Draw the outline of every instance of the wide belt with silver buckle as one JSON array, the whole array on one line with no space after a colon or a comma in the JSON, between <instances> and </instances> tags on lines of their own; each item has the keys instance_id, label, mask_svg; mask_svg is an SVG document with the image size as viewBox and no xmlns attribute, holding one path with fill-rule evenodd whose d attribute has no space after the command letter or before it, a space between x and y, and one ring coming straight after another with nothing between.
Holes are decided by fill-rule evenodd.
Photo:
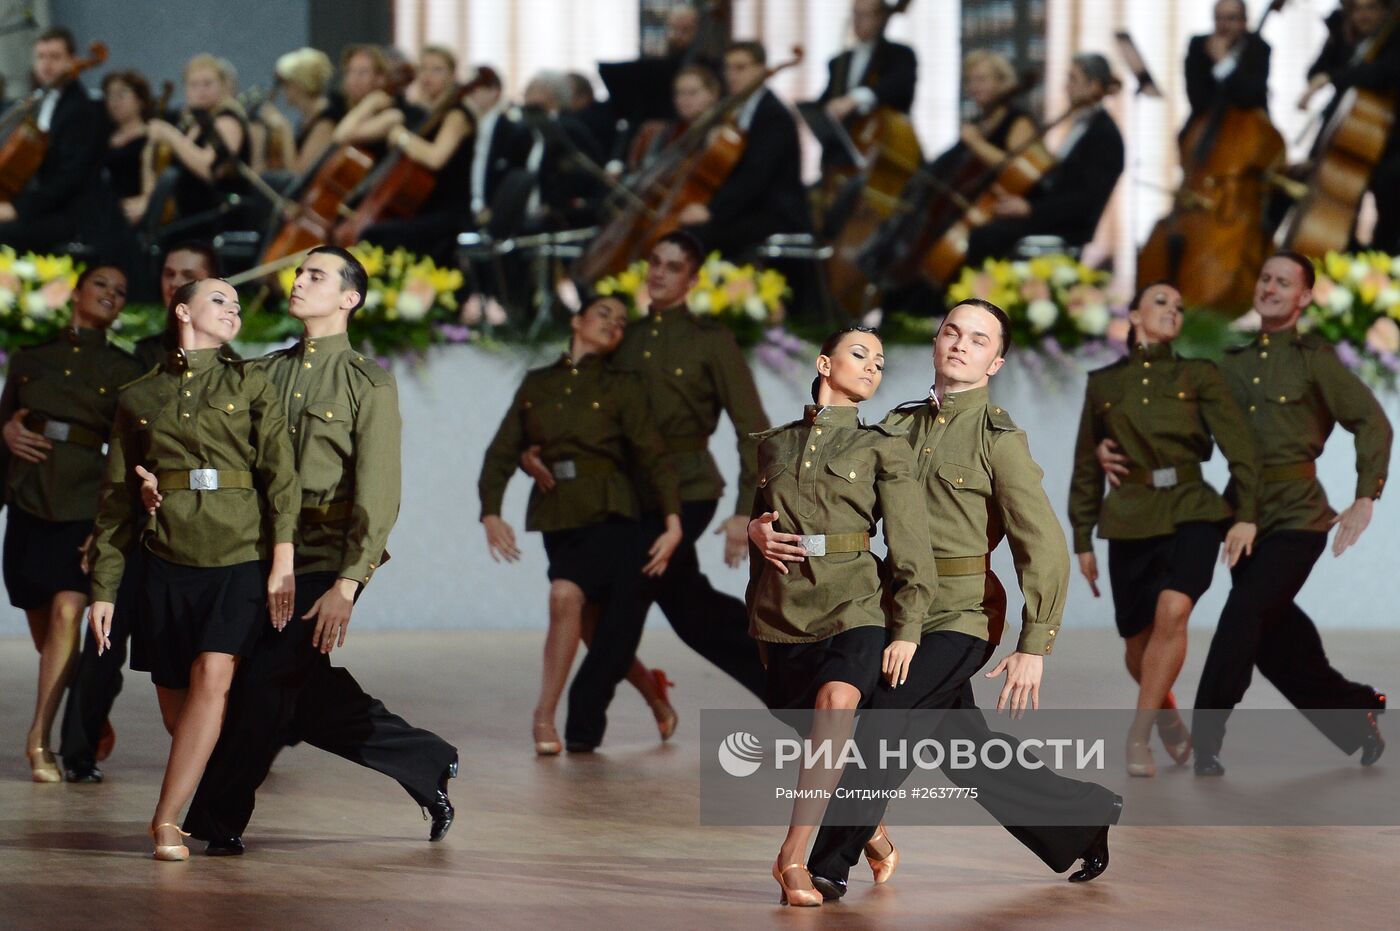
<instances>
[{"instance_id":1,"label":"wide belt with silver buckle","mask_svg":"<svg viewBox=\"0 0 1400 931\"><path fill-rule=\"evenodd\" d=\"M555 480L572 480L582 477L594 477L611 474L617 470L617 465L610 460L601 458L576 458L555 461L548 466Z\"/></svg>"},{"instance_id":2,"label":"wide belt with silver buckle","mask_svg":"<svg viewBox=\"0 0 1400 931\"><path fill-rule=\"evenodd\" d=\"M845 553L862 552L870 550L869 535L866 531L857 533L823 534L805 534L801 536L799 545L803 546L807 556L825 556Z\"/></svg>"},{"instance_id":3,"label":"wide belt with silver buckle","mask_svg":"<svg viewBox=\"0 0 1400 931\"><path fill-rule=\"evenodd\" d=\"M82 426L31 414L23 420L26 427L52 441L70 443L101 451L106 449L106 439L96 432Z\"/></svg>"},{"instance_id":4,"label":"wide belt with silver buckle","mask_svg":"<svg viewBox=\"0 0 1400 931\"><path fill-rule=\"evenodd\" d=\"M1149 470L1141 467L1130 467L1128 474L1122 479L1126 482L1145 485L1158 489L1168 489L1184 483L1201 481L1202 475L1199 463L1185 463L1177 465Z\"/></svg>"},{"instance_id":5,"label":"wide belt with silver buckle","mask_svg":"<svg viewBox=\"0 0 1400 931\"><path fill-rule=\"evenodd\" d=\"M157 483L159 491L183 490L212 491L234 489L254 489L253 474L247 471L206 469L194 469L192 470L168 471L157 473Z\"/></svg>"}]
</instances>

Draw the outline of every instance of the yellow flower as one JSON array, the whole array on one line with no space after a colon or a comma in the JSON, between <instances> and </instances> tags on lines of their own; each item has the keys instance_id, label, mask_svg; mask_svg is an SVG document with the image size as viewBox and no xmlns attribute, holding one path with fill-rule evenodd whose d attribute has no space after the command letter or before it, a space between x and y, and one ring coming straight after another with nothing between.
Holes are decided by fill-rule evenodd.
<instances>
[{"instance_id":1,"label":"yellow flower","mask_svg":"<svg viewBox=\"0 0 1400 931\"><path fill-rule=\"evenodd\" d=\"M1345 281L1349 275L1352 263L1348 256L1330 251L1323 258L1322 264L1327 276L1336 281Z\"/></svg>"},{"instance_id":2,"label":"yellow flower","mask_svg":"<svg viewBox=\"0 0 1400 931\"><path fill-rule=\"evenodd\" d=\"M278 273L278 282L282 289L284 295L289 297L296 277L296 268L290 266L282 269Z\"/></svg>"},{"instance_id":3,"label":"yellow flower","mask_svg":"<svg viewBox=\"0 0 1400 931\"><path fill-rule=\"evenodd\" d=\"M385 261L385 253L383 248L366 242L354 244L350 251L358 258L370 277L375 277L382 273Z\"/></svg>"},{"instance_id":4,"label":"yellow flower","mask_svg":"<svg viewBox=\"0 0 1400 931\"><path fill-rule=\"evenodd\" d=\"M630 267L616 277L616 289L622 293L630 296L636 294L643 281L643 276L634 267Z\"/></svg>"},{"instance_id":5,"label":"yellow flower","mask_svg":"<svg viewBox=\"0 0 1400 931\"><path fill-rule=\"evenodd\" d=\"M611 296L616 292L617 286L615 277L610 276L596 282L594 288L595 292L600 296Z\"/></svg>"},{"instance_id":6,"label":"yellow flower","mask_svg":"<svg viewBox=\"0 0 1400 931\"><path fill-rule=\"evenodd\" d=\"M1048 257L1042 256L1030 260L1029 267L1031 276L1048 282L1053 272L1054 266Z\"/></svg>"},{"instance_id":7,"label":"yellow flower","mask_svg":"<svg viewBox=\"0 0 1400 931\"><path fill-rule=\"evenodd\" d=\"M781 301L788 288L785 277L779 272L773 269L766 269L758 276L758 294L765 305L771 309L781 306Z\"/></svg>"},{"instance_id":8,"label":"yellow flower","mask_svg":"<svg viewBox=\"0 0 1400 931\"><path fill-rule=\"evenodd\" d=\"M709 307L710 313L714 315L719 315L730 306L731 301L727 288L723 287L712 287L706 292L710 294Z\"/></svg>"},{"instance_id":9,"label":"yellow flower","mask_svg":"<svg viewBox=\"0 0 1400 931\"><path fill-rule=\"evenodd\" d=\"M5 272L10 270L16 259L16 254L12 247L5 245L0 245L0 272Z\"/></svg>"},{"instance_id":10,"label":"yellow flower","mask_svg":"<svg viewBox=\"0 0 1400 931\"><path fill-rule=\"evenodd\" d=\"M463 276L460 270L453 268L440 268L433 266L426 272L426 278L437 293L441 294L454 292L463 286Z\"/></svg>"}]
</instances>

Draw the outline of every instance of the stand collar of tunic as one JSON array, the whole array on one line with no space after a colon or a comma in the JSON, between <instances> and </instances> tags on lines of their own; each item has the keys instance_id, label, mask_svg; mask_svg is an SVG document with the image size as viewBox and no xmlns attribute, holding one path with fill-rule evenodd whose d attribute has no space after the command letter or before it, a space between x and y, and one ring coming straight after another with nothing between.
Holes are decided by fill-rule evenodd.
<instances>
[{"instance_id":1,"label":"stand collar of tunic","mask_svg":"<svg viewBox=\"0 0 1400 931\"><path fill-rule=\"evenodd\" d=\"M1294 326L1280 330L1269 332L1259 331L1255 339L1255 345L1266 347L1272 342L1284 343L1297 341L1299 334L1298 329Z\"/></svg>"},{"instance_id":2,"label":"stand collar of tunic","mask_svg":"<svg viewBox=\"0 0 1400 931\"><path fill-rule=\"evenodd\" d=\"M649 315L649 319L653 324L662 323L679 319L689 316L689 309L684 302L669 308L653 308Z\"/></svg>"},{"instance_id":3,"label":"stand collar of tunic","mask_svg":"<svg viewBox=\"0 0 1400 931\"><path fill-rule=\"evenodd\" d=\"M65 330L65 337L71 345L81 348L99 348L108 345L108 332L104 329L82 328L70 327Z\"/></svg>"},{"instance_id":4,"label":"stand collar of tunic","mask_svg":"<svg viewBox=\"0 0 1400 931\"><path fill-rule=\"evenodd\" d=\"M564 368L588 368L601 365L606 357L597 353L587 354L576 360L566 350L558 360L557 365Z\"/></svg>"},{"instance_id":5,"label":"stand collar of tunic","mask_svg":"<svg viewBox=\"0 0 1400 931\"><path fill-rule=\"evenodd\" d=\"M167 369L174 373L188 372L192 374L198 374L216 365L220 357L220 348L215 348L197 350L175 349L168 354L167 361Z\"/></svg>"},{"instance_id":6,"label":"stand collar of tunic","mask_svg":"<svg viewBox=\"0 0 1400 931\"><path fill-rule=\"evenodd\" d=\"M1155 361L1169 359L1174 357L1174 353L1170 343L1145 344L1139 343L1133 346L1131 352L1132 358L1136 361Z\"/></svg>"},{"instance_id":7,"label":"stand collar of tunic","mask_svg":"<svg viewBox=\"0 0 1400 931\"><path fill-rule=\"evenodd\" d=\"M941 401L935 396L931 396L930 403L935 409L949 412L986 406L989 402L989 389L986 385L981 387L946 394Z\"/></svg>"},{"instance_id":8,"label":"stand collar of tunic","mask_svg":"<svg viewBox=\"0 0 1400 931\"><path fill-rule=\"evenodd\" d=\"M854 428L859 426L858 409L854 406L829 406L807 405L804 409L804 420L809 426L816 425Z\"/></svg>"},{"instance_id":9,"label":"stand collar of tunic","mask_svg":"<svg viewBox=\"0 0 1400 931\"><path fill-rule=\"evenodd\" d=\"M317 352L323 356L349 351L351 347L347 332L342 332L320 337L303 337L299 347L300 356L304 356Z\"/></svg>"}]
</instances>

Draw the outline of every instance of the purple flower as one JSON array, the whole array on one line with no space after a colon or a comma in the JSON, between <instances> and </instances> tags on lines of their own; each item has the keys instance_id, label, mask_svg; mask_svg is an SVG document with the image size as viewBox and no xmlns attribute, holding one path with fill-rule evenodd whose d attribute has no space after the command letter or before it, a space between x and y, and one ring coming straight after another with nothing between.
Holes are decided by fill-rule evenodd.
<instances>
[{"instance_id":1,"label":"purple flower","mask_svg":"<svg viewBox=\"0 0 1400 931\"><path fill-rule=\"evenodd\" d=\"M771 369L781 372L787 367L788 359L781 349L766 342L758 345L755 349L755 355L759 361Z\"/></svg>"},{"instance_id":2,"label":"purple flower","mask_svg":"<svg viewBox=\"0 0 1400 931\"><path fill-rule=\"evenodd\" d=\"M1379 354L1379 360L1382 366L1393 374L1400 373L1400 357L1393 353L1384 352Z\"/></svg>"},{"instance_id":3,"label":"purple flower","mask_svg":"<svg viewBox=\"0 0 1400 931\"><path fill-rule=\"evenodd\" d=\"M1340 361L1350 369L1357 370L1360 366L1361 362L1361 358L1355 346L1350 341L1342 340L1335 344L1335 351Z\"/></svg>"},{"instance_id":4,"label":"purple flower","mask_svg":"<svg viewBox=\"0 0 1400 931\"><path fill-rule=\"evenodd\" d=\"M1047 336L1041 340L1040 346L1045 355L1056 362L1064 362L1066 359L1066 354L1062 346L1054 336Z\"/></svg>"},{"instance_id":5,"label":"purple flower","mask_svg":"<svg viewBox=\"0 0 1400 931\"><path fill-rule=\"evenodd\" d=\"M445 342L452 344L459 344L471 341L475 335L471 328L464 325L448 323L441 323L436 328L439 335Z\"/></svg>"}]
</instances>

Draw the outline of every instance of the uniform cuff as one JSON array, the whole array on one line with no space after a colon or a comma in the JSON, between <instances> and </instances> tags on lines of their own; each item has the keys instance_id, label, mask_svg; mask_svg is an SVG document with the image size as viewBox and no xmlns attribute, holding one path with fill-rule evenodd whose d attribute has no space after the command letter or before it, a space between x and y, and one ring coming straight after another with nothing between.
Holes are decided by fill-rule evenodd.
<instances>
[{"instance_id":1,"label":"uniform cuff","mask_svg":"<svg viewBox=\"0 0 1400 931\"><path fill-rule=\"evenodd\" d=\"M1258 514L1256 501L1252 499L1237 502L1233 515L1235 522L1254 523L1258 523Z\"/></svg>"},{"instance_id":2,"label":"uniform cuff","mask_svg":"<svg viewBox=\"0 0 1400 931\"><path fill-rule=\"evenodd\" d=\"M116 596L116 592L115 588L109 588L101 583L93 582L90 587L90 601L94 603L97 602L106 602L115 604Z\"/></svg>"},{"instance_id":3,"label":"uniform cuff","mask_svg":"<svg viewBox=\"0 0 1400 931\"><path fill-rule=\"evenodd\" d=\"M904 641L919 644L922 636L922 620L911 620L891 623L892 639L896 641Z\"/></svg>"},{"instance_id":4,"label":"uniform cuff","mask_svg":"<svg viewBox=\"0 0 1400 931\"><path fill-rule=\"evenodd\" d=\"M1032 624L1023 627L1018 643L1017 650L1019 652L1036 655L1049 655L1052 651L1058 628L1047 624Z\"/></svg>"},{"instance_id":5,"label":"uniform cuff","mask_svg":"<svg viewBox=\"0 0 1400 931\"><path fill-rule=\"evenodd\" d=\"M294 543L297 529L299 514L295 513L278 514L274 520L273 531L273 544Z\"/></svg>"},{"instance_id":6,"label":"uniform cuff","mask_svg":"<svg viewBox=\"0 0 1400 931\"><path fill-rule=\"evenodd\" d=\"M1084 527L1082 528L1074 528L1073 533L1074 550L1076 554L1093 552L1092 527Z\"/></svg>"},{"instance_id":7,"label":"uniform cuff","mask_svg":"<svg viewBox=\"0 0 1400 931\"><path fill-rule=\"evenodd\" d=\"M1386 483L1386 476L1378 476L1373 478L1365 477L1358 480L1356 499L1365 498L1379 499Z\"/></svg>"}]
</instances>

